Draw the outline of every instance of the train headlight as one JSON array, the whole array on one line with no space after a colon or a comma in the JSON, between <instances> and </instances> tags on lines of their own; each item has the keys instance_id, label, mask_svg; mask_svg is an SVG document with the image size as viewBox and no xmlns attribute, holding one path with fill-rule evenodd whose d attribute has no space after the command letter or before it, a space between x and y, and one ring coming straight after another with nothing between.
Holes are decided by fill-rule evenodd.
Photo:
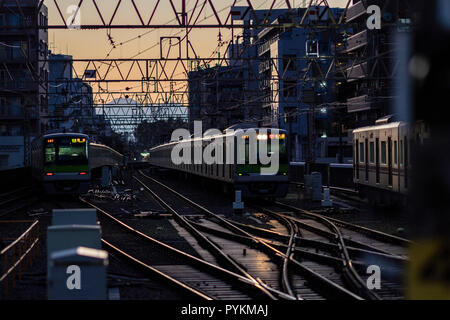
<instances>
[{"instance_id":1,"label":"train headlight","mask_svg":"<svg viewBox=\"0 0 450 320\"><path fill-rule=\"evenodd\" d=\"M282 140L286 138L286 136L283 132L282 134L271 134L270 133L269 138L272 139Z\"/></svg>"},{"instance_id":2,"label":"train headlight","mask_svg":"<svg viewBox=\"0 0 450 320\"><path fill-rule=\"evenodd\" d=\"M258 134L257 137L258 140L266 140L268 139L268 135L266 134Z\"/></svg>"}]
</instances>

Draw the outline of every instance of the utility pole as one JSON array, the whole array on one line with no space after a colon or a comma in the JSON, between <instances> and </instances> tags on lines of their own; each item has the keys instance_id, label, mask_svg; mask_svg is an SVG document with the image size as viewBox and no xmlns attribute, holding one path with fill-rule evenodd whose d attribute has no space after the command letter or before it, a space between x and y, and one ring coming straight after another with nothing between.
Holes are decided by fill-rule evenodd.
<instances>
[{"instance_id":1,"label":"utility pole","mask_svg":"<svg viewBox=\"0 0 450 320\"><path fill-rule=\"evenodd\" d=\"M339 139L339 154L338 161L339 163L343 163L344 161L343 146L342 131L342 115L340 111L338 111L338 115L339 119L338 123L339 127L338 129Z\"/></svg>"},{"instance_id":2,"label":"utility pole","mask_svg":"<svg viewBox=\"0 0 450 320\"><path fill-rule=\"evenodd\" d=\"M290 162L294 160L293 155L293 142L292 125L293 120L294 122L294 117L293 113L296 111L288 110L290 111L285 112L284 119L286 120L284 121L288 123L288 148L289 152L288 153Z\"/></svg>"},{"instance_id":3,"label":"utility pole","mask_svg":"<svg viewBox=\"0 0 450 320\"><path fill-rule=\"evenodd\" d=\"M447 106L441 102L448 98L448 81L442 81L450 76L450 62L447 58L450 54L450 9L448 1L431 0L426 2L417 1L420 5L417 11L422 15L418 29L414 34L412 58L405 55L405 65L410 66L411 90L404 88L400 92L406 95L412 92L414 109L407 108L405 114L411 114L416 121L410 127L415 129L415 134L404 138L408 143L411 159L412 174L409 185L409 211L407 215L410 220L410 237L413 241L410 250L410 260L407 299L428 299L445 300L450 298L448 271L450 267L449 253L450 249L450 217L448 213L450 206L449 166L450 152L446 147L450 138L450 131L447 117L443 116ZM414 141L422 136L422 141Z\"/></svg>"},{"instance_id":4,"label":"utility pole","mask_svg":"<svg viewBox=\"0 0 450 320\"><path fill-rule=\"evenodd\" d=\"M305 174L311 174L311 166L315 161L315 138L314 119L316 99L316 95L314 89L305 89L303 91L304 103L309 104L307 116L307 138L308 142L307 147L306 166L305 167L306 171Z\"/></svg>"}]
</instances>

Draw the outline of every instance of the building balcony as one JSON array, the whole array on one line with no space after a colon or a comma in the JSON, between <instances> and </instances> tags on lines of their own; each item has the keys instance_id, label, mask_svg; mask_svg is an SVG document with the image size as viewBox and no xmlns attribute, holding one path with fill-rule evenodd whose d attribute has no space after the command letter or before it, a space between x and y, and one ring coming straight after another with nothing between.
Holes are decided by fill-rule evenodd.
<instances>
[{"instance_id":1,"label":"building balcony","mask_svg":"<svg viewBox=\"0 0 450 320\"><path fill-rule=\"evenodd\" d=\"M14 57L8 54L0 53L0 61L3 63L10 65L22 65L26 64L29 60L24 56L14 56ZM31 56L31 60L33 63L37 61L35 60L34 60Z\"/></svg>"},{"instance_id":2,"label":"building balcony","mask_svg":"<svg viewBox=\"0 0 450 320\"><path fill-rule=\"evenodd\" d=\"M346 15L346 22L351 22L366 14L367 12L367 8L372 5L377 5L381 7L385 7L385 0L367 0L363 1L361 0L352 6L348 8ZM365 21L364 24L365 26Z\"/></svg>"},{"instance_id":3,"label":"building balcony","mask_svg":"<svg viewBox=\"0 0 450 320\"><path fill-rule=\"evenodd\" d=\"M347 112L350 113L365 111L369 110L374 109L374 104L371 100L370 96L366 94L366 95L361 96L353 98L347 100Z\"/></svg>"},{"instance_id":4,"label":"building balcony","mask_svg":"<svg viewBox=\"0 0 450 320\"><path fill-rule=\"evenodd\" d=\"M347 41L346 52L350 52L360 48L366 46L368 42L368 32L369 31L365 30L352 36L347 39Z\"/></svg>"},{"instance_id":5,"label":"building balcony","mask_svg":"<svg viewBox=\"0 0 450 320\"><path fill-rule=\"evenodd\" d=\"M7 91L11 90L20 91L36 91L38 87L37 82L30 80L15 80L13 81L1 81L0 84L0 91Z\"/></svg>"},{"instance_id":6,"label":"building balcony","mask_svg":"<svg viewBox=\"0 0 450 320\"><path fill-rule=\"evenodd\" d=\"M263 45L258 46L258 55L260 56L264 54L270 50L270 43L271 42L267 41L262 44Z\"/></svg>"},{"instance_id":7,"label":"building balcony","mask_svg":"<svg viewBox=\"0 0 450 320\"><path fill-rule=\"evenodd\" d=\"M366 62L359 64L346 69L347 79L348 82L350 82L365 78L368 76L368 64L369 63Z\"/></svg>"},{"instance_id":8,"label":"building balcony","mask_svg":"<svg viewBox=\"0 0 450 320\"><path fill-rule=\"evenodd\" d=\"M267 108L271 108L272 106L272 102L273 102L271 97L264 97L262 100L262 107L263 109Z\"/></svg>"},{"instance_id":9,"label":"building balcony","mask_svg":"<svg viewBox=\"0 0 450 320\"><path fill-rule=\"evenodd\" d=\"M271 65L270 60L264 60L259 63L259 73L263 73L271 69Z\"/></svg>"},{"instance_id":10,"label":"building balcony","mask_svg":"<svg viewBox=\"0 0 450 320\"><path fill-rule=\"evenodd\" d=\"M346 15L346 22L350 22L356 19L365 14L366 14L366 9L362 1L359 2L348 8Z\"/></svg>"},{"instance_id":11,"label":"building balcony","mask_svg":"<svg viewBox=\"0 0 450 320\"><path fill-rule=\"evenodd\" d=\"M271 80L269 79L265 79L260 81L260 90L270 89L271 87Z\"/></svg>"},{"instance_id":12,"label":"building balcony","mask_svg":"<svg viewBox=\"0 0 450 320\"><path fill-rule=\"evenodd\" d=\"M23 120L24 118L23 112L22 114L0 114L0 120L11 120L9 121L18 120Z\"/></svg>"}]
</instances>

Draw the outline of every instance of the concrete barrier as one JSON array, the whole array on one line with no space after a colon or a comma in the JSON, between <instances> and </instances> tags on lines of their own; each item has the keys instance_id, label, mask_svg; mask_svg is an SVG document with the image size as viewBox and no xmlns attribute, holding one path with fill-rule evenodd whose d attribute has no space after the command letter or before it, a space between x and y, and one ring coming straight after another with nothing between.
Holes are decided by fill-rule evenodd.
<instances>
[{"instance_id":1,"label":"concrete barrier","mask_svg":"<svg viewBox=\"0 0 450 320\"><path fill-rule=\"evenodd\" d=\"M60 225L98 225L97 218L97 214L95 209L53 209L52 224L53 226Z\"/></svg>"},{"instance_id":2,"label":"concrete barrier","mask_svg":"<svg viewBox=\"0 0 450 320\"><path fill-rule=\"evenodd\" d=\"M83 247L79 247L65 250L56 251L51 254L50 263L51 272L48 281L48 299L53 300L105 300L107 297L107 275L106 268L108 264L108 254L106 251Z\"/></svg>"}]
</instances>

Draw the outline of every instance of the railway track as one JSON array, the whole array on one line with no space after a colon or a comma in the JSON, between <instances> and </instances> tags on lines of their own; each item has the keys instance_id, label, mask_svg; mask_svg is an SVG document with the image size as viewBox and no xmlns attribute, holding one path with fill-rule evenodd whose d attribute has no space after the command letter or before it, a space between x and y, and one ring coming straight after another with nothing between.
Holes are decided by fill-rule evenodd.
<instances>
[{"instance_id":1,"label":"railway track","mask_svg":"<svg viewBox=\"0 0 450 320\"><path fill-rule=\"evenodd\" d=\"M9 215L19 210L22 210L26 208L39 199L34 195L34 186L30 186L28 187L23 187L6 193L0 194L0 217Z\"/></svg>"},{"instance_id":2,"label":"railway track","mask_svg":"<svg viewBox=\"0 0 450 320\"><path fill-rule=\"evenodd\" d=\"M347 188L338 187L330 186L324 186L324 188L328 188L329 190L333 192L346 194L350 196L359 196L359 195L358 191L353 189ZM295 182L291 181L290 184L301 187L304 187L304 183L299 182Z\"/></svg>"},{"instance_id":3,"label":"railway track","mask_svg":"<svg viewBox=\"0 0 450 320\"><path fill-rule=\"evenodd\" d=\"M366 267L372 265L379 266L384 274L382 289L372 293L374 299L403 299L403 286L402 281L403 271L409 260L406 255L406 248L411 244L409 240L345 222L282 203L276 202L263 207L255 206L256 210L267 214L279 220L287 219L298 226L301 230L300 242L309 247L324 250L328 252L334 251L346 261L342 267L347 270L348 281L353 285L355 290L363 296L366 287L362 275L366 276ZM354 263L356 259L360 260L358 264ZM333 249L335 245L339 246Z\"/></svg>"},{"instance_id":4,"label":"railway track","mask_svg":"<svg viewBox=\"0 0 450 320\"><path fill-rule=\"evenodd\" d=\"M165 257L167 262L165 265L152 266L148 258L143 254L138 257L131 255L123 249L119 249L119 245L114 244L114 241L104 234L103 242L109 249L121 254L124 258L137 264L160 277L160 279L167 281L169 285L178 287L192 296L203 299L229 299L231 300L266 299L270 297L264 292L269 292L272 298L277 298L273 295L289 298L281 293L276 292L258 280L253 281L248 278L177 249L153 238L116 218L111 214L85 199L79 198L82 202L96 209L103 218L102 224L113 224L132 235L133 243L137 246L145 246L146 250L152 250Z\"/></svg>"},{"instance_id":5,"label":"railway track","mask_svg":"<svg viewBox=\"0 0 450 320\"><path fill-rule=\"evenodd\" d=\"M368 204L365 200L360 198L359 193L358 191L353 189L330 186L323 186L323 188L327 188L330 190L331 198L335 201L344 200L344 203L349 203L352 207L355 206L357 207L362 205L366 206ZM304 183L296 182L292 182L291 180L290 184L296 186L296 187L305 188Z\"/></svg>"},{"instance_id":6,"label":"railway track","mask_svg":"<svg viewBox=\"0 0 450 320\"><path fill-rule=\"evenodd\" d=\"M165 211L170 213L177 223L177 229L195 248L201 257L197 257L159 241L125 223L86 199L80 199L96 209L110 223L132 235L134 246L147 247L161 255L168 257L165 264L153 265L151 260L143 254L132 254L123 245L124 241L119 241L113 237L104 236L103 243L108 249L163 280L185 292L186 296L204 299L304 299L308 300L325 299L403 299L402 285L397 278L399 271L408 261L404 249L410 242L404 239L361 227L277 202L267 203L264 208L254 208L275 219L279 225L275 231L233 221L211 211L161 182L139 171L133 178ZM367 266L374 262L381 263L384 272L388 268L390 273L382 275L383 290L372 291L368 289L365 279Z\"/></svg>"},{"instance_id":7,"label":"railway track","mask_svg":"<svg viewBox=\"0 0 450 320\"><path fill-rule=\"evenodd\" d=\"M171 194L171 204L176 202L173 197L177 197L190 206L196 208L203 216L196 214L193 219L201 219L196 222L190 222L191 226L199 229L208 234L208 238L210 238L241 264L245 266L249 273L253 273L278 290L282 290L292 298L301 299L330 299L335 298L362 299L360 296L345 288L339 273L335 272L333 264L342 263L341 259L337 259L330 256L319 255L311 252L310 256L317 261L300 262L292 256L295 250L295 236L298 231L296 225L285 220L291 225L289 239L286 243L272 243L255 236L207 209L164 184L140 172L141 176L146 179L146 183L138 179L145 188L150 184L152 189L160 188L160 193ZM328 264L319 263L320 260L327 260ZM313 270L312 266L321 272ZM275 262L270 265L267 261Z\"/></svg>"}]
</instances>

